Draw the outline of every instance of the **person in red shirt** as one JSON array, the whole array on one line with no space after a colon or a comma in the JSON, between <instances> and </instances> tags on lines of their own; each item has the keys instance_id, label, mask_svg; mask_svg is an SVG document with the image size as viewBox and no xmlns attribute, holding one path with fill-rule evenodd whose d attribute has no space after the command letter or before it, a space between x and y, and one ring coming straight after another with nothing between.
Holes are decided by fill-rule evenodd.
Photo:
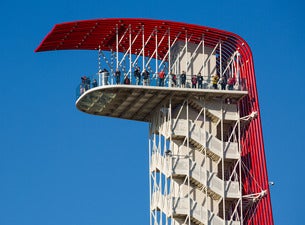
<instances>
[{"instance_id":1,"label":"person in red shirt","mask_svg":"<svg viewBox=\"0 0 305 225\"><path fill-rule=\"evenodd\" d=\"M164 86L164 82L165 74L163 70L161 70L158 75L159 75L159 86Z\"/></svg>"},{"instance_id":2,"label":"person in red shirt","mask_svg":"<svg viewBox=\"0 0 305 225\"><path fill-rule=\"evenodd\" d=\"M235 77L233 76L234 77L230 77L227 82L228 86L228 88L229 90L233 90L233 85L234 87L236 80L235 82Z\"/></svg>"},{"instance_id":3,"label":"person in red shirt","mask_svg":"<svg viewBox=\"0 0 305 225\"><path fill-rule=\"evenodd\" d=\"M124 84L129 85L130 84L130 80L127 74L125 74L124 78L124 82L123 80Z\"/></svg>"},{"instance_id":4,"label":"person in red shirt","mask_svg":"<svg viewBox=\"0 0 305 225\"><path fill-rule=\"evenodd\" d=\"M192 88L196 88L197 86L197 79L196 75L192 75L191 81L192 85Z\"/></svg>"}]
</instances>

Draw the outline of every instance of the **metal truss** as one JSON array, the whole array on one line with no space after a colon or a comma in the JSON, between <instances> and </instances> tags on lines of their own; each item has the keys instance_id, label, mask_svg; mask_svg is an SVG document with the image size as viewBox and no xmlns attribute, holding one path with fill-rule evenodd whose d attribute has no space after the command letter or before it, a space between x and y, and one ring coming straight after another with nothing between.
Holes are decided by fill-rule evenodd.
<instances>
[{"instance_id":1,"label":"metal truss","mask_svg":"<svg viewBox=\"0 0 305 225\"><path fill-rule=\"evenodd\" d=\"M213 75L217 73L221 77L224 75L228 77L236 77L236 81L235 89L240 89L240 70L243 65L240 59L241 57L238 51L224 51L222 47L222 41L220 41L213 46L209 47L205 46L205 37L202 33L202 39L198 41L196 38L196 48L188 55L188 49L190 44L194 43L193 34L186 31L177 33L175 38L172 37L170 27L165 30L159 30L156 26L149 34L145 36L145 26L143 25L137 30L128 25L124 31L120 30L117 24L115 31L115 49L111 49L109 58L100 48L98 52L98 68L101 69L102 59L110 71L110 75L112 79L117 68L121 70L125 76L129 76L130 80L132 79L132 73L135 67L141 66L142 71L145 69L153 75L151 79L157 79L157 75L159 71L164 70L166 74L165 81L168 86L171 86L171 74L181 74L183 69L188 75L201 73L206 83L210 83ZM210 73L206 73L206 69L211 61L211 58L217 56L216 62ZM196 59L197 61L200 56L201 66L195 69L191 67ZM154 42L154 48L152 52L145 49L149 43L151 50L152 42ZM180 48L175 50L174 46L178 44L178 40L181 44ZM185 65L181 65L181 57L185 57ZM135 48L139 42L141 42L141 48ZM160 46L166 43L167 47L161 49ZM181 35L185 37L182 43Z\"/></svg>"},{"instance_id":2,"label":"metal truss","mask_svg":"<svg viewBox=\"0 0 305 225\"><path fill-rule=\"evenodd\" d=\"M150 172L151 214L150 225L171 224L202 224L206 225L219 224L243 224L243 201L246 196L242 196L242 168L240 142L241 125L238 108L238 103L234 105L235 110L230 111L232 105L226 104L224 99L212 104L209 100L201 99L194 100L189 98L173 107L170 99L160 107L150 123ZM219 118L215 121L213 109L217 103L220 108ZM231 114L232 118L228 118L227 114ZM216 142L220 143L217 150ZM231 154L234 150L236 155ZM234 116L235 120L231 121Z\"/></svg>"}]
</instances>

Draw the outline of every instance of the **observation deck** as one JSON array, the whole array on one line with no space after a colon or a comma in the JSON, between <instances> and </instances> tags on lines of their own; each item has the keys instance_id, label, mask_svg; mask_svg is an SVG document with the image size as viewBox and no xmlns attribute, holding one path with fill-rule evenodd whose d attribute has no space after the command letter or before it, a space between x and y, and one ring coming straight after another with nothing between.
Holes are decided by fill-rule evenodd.
<instances>
[{"instance_id":1,"label":"observation deck","mask_svg":"<svg viewBox=\"0 0 305 225\"><path fill-rule=\"evenodd\" d=\"M140 121L149 122L151 117L156 109L159 109L163 102L167 101L171 98L173 108L183 102L186 98L195 99L216 100L214 99L222 100L227 103L231 103L227 101L236 102L249 93L247 91L233 90L196 89L188 88L166 87L150 86L128 85L120 84L122 85L107 85L95 87L88 90L80 96L78 98L76 102L76 106L79 110L90 114L104 116Z\"/></svg>"}]
</instances>

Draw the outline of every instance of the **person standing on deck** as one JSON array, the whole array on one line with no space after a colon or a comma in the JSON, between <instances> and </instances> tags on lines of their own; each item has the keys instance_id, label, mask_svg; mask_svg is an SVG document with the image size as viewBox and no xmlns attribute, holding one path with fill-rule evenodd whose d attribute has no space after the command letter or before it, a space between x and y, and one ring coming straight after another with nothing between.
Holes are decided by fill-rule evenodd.
<instances>
[{"instance_id":1,"label":"person standing on deck","mask_svg":"<svg viewBox=\"0 0 305 225\"><path fill-rule=\"evenodd\" d=\"M143 79L143 85L146 86L148 85L149 81L149 76L150 74L145 68L142 73Z\"/></svg>"},{"instance_id":2,"label":"person standing on deck","mask_svg":"<svg viewBox=\"0 0 305 225\"><path fill-rule=\"evenodd\" d=\"M186 81L186 75L185 71L182 71L182 74L180 75L181 87L185 87Z\"/></svg>"},{"instance_id":3,"label":"person standing on deck","mask_svg":"<svg viewBox=\"0 0 305 225\"><path fill-rule=\"evenodd\" d=\"M158 75L159 75L159 86L164 86L164 82L165 74L163 70L161 70Z\"/></svg>"},{"instance_id":4,"label":"person standing on deck","mask_svg":"<svg viewBox=\"0 0 305 225\"><path fill-rule=\"evenodd\" d=\"M116 68L115 75L114 73L116 80L116 84L120 84L121 81L120 80L121 73L119 69L120 68Z\"/></svg>"},{"instance_id":5,"label":"person standing on deck","mask_svg":"<svg viewBox=\"0 0 305 225\"><path fill-rule=\"evenodd\" d=\"M199 72L197 76L198 88L201 89L202 89L203 77L200 72Z\"/></svg>"}]
</instances>

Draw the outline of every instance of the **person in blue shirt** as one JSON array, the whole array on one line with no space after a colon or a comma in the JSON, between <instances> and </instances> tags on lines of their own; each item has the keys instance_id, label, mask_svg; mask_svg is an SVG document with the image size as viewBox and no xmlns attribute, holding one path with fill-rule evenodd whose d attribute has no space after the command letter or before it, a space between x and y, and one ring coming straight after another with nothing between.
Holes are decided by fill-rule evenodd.
<instances>
[{"instance_id":1,"label":"person in blue shirt","mask_svg":"<svg viewBox=\"0 0 305 225\"><path fill-rule=\"evenodd\" d=\"M136 80L136 85L140 85L141 77L140 68L137 66L134 71L134 75Z\"/></svg>"},{"instance_id":2,"label":"person in blue shirt","mask_svg":"<svg viewBox=\"0 0 305 225\"><path fill-rule=\"evenodd\" d=\"M116 84L120 84L121 81L120 80L121 73L119 69L120 68L117 68L114 75L116 80Z\"/></svg>"},{"instance_id":3,"label":"person in blue shirt","mask_svg":"<svg viewBox=\"0 0 305 225\"><path fill-rule=\"evenodd\" d=\"M201 89L202 89L203 79L203 77L200 72L199 72L197 76L198 88Z\"/></svg>"},{"instance_id":4,"label":"person in blue shirt","mask_svg":"<svg viewBox=\"0 0 305 225\"><path fill-rule=\"evenodd\" d=\"M185 87L186 81L186 75L185 71L182 71L182 74L180 75L181 87Z\"/></svg>"}]
</instances>

